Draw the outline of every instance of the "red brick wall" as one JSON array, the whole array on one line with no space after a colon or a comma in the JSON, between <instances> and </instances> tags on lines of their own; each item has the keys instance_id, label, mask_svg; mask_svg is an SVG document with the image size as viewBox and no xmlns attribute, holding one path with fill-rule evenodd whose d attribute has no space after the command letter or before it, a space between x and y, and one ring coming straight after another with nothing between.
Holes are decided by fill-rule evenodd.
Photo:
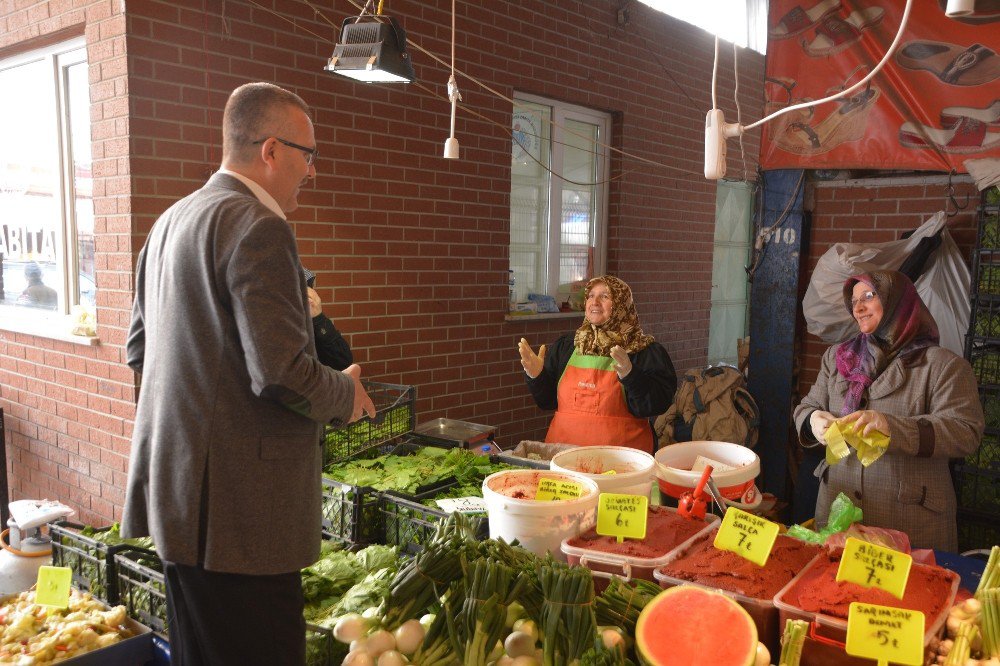
<instances>
[{"instance_id":1,"label":"red brick wall","mask_svg":"<svg viewBox=\"0 0 1000 666\"><path fill-rule=\"evenodd\" d=\"M54 2L0 8L0 47L21 48L23 40L43 30L48 12L73 13L72 25L86 26L91 64L95 168L103 183L98 194L98 321L102 345L94 350L1 332L0 380L5 385L12 496L51 496L76 505L85 521L102 523L119 517L135 386L122 358L134 259L156 217L175 200L200 186L221 160L220 113L231 88L250 80L269 80L300 93L315 109L319 175L292 217L304 263L315 272L327 312L347 336L368 378L418 386L418 418L445 416L497 425L501 444L542 437L550 416L536 409L524 386L514 346L522 335L538 345L576 327L577 320L505 322L509 202L510 104L459 75L463 101L456 128L463 159L449 162L440 157L449 124L445 85L449 70L411 45L418 82L407 87L368 86L334 78L322 71L343 17L357 13L347 2L315 14L306 3L187 0L129 2L124 20L118 2ZM632 284L644 328L665 344L679 369L704 363L707 347L715 186L701 177L704 114L709 107L713 38L699 30L633 3L628 25L617 24L617 2L513 1L458 2L457 66L509 99L517 90L613 112L613 147L630 155L613 155L608 269ZM448 60L451 2L395 0L389 8L402 22L412 42ZM763 57L740 51L740 104L745 120L760 118ZM728 119L734 119L732 49L724 48L717 95ZM745 139L748 169L755 170L756 132ZM736 144L730 151L730 170L743 170Z\"/></svg>"},{"instance_id":2,"label":"red brick wall","mask_svg":"<svg viewBox=\"0 0 1000 666\"><path fill-rule=\"evenodd\" d=\"M904 232L913 230L934 213L944 209L946 201L947 175L934 175L880 179L864 179L818 183L812 187L813 202L812 227L808 257L803 268L802 293L820 257L837 242L876 243L899 239ZM966 194L971 196L969 207L949 220L948 229L971 268L971 252L976 238L975 209L980 196L968 176L959 176L954 181L958 203L964 203ZM803 324L798 388L800 397L808 392L818 373L822 355L830 345L806 332Z\"/></svg>"},{"instance_id":3,"label":"red brick wall","mask_svg":"<svg viewBox=\"0 0 1000 666\"><path fill-rule=\"evenodd\" d=\"M0 3L0 58L81 35L86 36L91 94L92 145L95 209L97 306L98 330L102 345L90 347L0 330L0 405L5 410L7 457L11 498L56 498L75 507L82 521L104 523L118 517L124 496L135 385L133 373L122 363L122 348L131 296L132 258L128 240L129 224L128 112L123 3L106 0L45 1ZM16 91L6 91L8 103L16 103Z\"/></svg>"}]
</instances>

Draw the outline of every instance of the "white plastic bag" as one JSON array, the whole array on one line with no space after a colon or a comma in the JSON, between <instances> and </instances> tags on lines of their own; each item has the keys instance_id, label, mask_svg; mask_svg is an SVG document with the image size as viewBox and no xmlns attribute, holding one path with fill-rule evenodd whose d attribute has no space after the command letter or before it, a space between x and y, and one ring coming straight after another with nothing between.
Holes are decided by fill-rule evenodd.
<instances>
[{"instance_id":1,"label":"white plastic bag","mask_svg":"<svg viewBox=\"0 0 1000 666\"><path fill-rule=\"evenodd\" d=\"M933 236L941 229L942 243L930 256L915 287L938 325L941 346L962 356L971 313L969 297L971 274L957 246L945 227L946 214L942 210L927 220L907 239L874 244L836 243L820 259L812 276L802 304L808 331L831 344L842 341L858 333L857 325L843 304L843 282L851 276L873 270L898 269L923 238Z\"/></svg>"}]
</instances>

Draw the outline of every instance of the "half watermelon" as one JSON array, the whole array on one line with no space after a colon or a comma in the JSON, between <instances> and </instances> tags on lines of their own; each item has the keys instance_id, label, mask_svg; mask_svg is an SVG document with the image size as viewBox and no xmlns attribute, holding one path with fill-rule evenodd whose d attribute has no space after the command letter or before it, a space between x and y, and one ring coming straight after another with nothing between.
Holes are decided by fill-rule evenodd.
<instances>
[{"instance_id":1,"label":"half watermelon","mask_svg":"<svg viewBox=\"0 0 1000 666\"><path fill-rule=\"evenodd\" d=\"M752 666L755 662L758 642L756 626L748 613L732 599L719 593L693 586L677 586L666 590L652 599L641 612L636 627L636 648L642 663L652 666L693 666L702 664L714 666Z\"/></svg>"}]
</instances>

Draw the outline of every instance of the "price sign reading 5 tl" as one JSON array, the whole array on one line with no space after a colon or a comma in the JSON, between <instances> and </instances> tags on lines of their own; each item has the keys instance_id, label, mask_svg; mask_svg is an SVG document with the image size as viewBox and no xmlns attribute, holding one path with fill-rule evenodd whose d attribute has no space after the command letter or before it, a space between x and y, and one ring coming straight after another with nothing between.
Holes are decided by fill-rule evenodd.
<instances>
[{"instance_id":1,"label":"price sign reading 5 tl","mask_svg":"<svg viewBox=\"0 0 1000 666\"><path fill-rule=\"evenodd\" d=\"M919 611L853 602L849 608L846 645L846 651L849 655L874 659L881 666L889 662L914 666L919 666L924 663L925 615Z\"/></svg>"},{"instance_id":2,"label":"price sign reading 5 tl","mask_svg":"<svg viewBox=\"0 0 1000 666\"><path fill-rule=\"evenodd\" d=\"M775 523L732 507L727 510L714 542L714 546L719 549L731 551L761 566L765 566L779 531L779 526Z\"/></svg>"},{"instance_id":3,"label":"price sign reading 5 tl","mask_svg":"<svg viewBox=\"0 0 1000 666\"><path fill-rule=\"evenodd\" d=\"M837 581L848 581L867 587L876 587L902 599L906 586L913 558L907 554L860 540L850 536L846 542L836 576Z\"/></svg>"}]
</instances>

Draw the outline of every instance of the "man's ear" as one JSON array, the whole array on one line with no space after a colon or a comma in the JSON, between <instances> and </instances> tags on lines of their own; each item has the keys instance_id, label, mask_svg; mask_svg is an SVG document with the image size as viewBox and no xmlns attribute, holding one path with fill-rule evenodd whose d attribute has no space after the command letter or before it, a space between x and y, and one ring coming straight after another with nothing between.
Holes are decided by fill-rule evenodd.
<instances>
[{"instance_id":1,"label":"man's ear","mask_svg":"<svg viewBox=\"0 0 1000 666\"><path fill-rule=\"evenodd\" d=\"M276 140L272 137L265 140L260 146L260 151L259 155L261 159L268 167L273 168L275 156L275 152L274 152Z\"/></svg>"}]
</instances>

